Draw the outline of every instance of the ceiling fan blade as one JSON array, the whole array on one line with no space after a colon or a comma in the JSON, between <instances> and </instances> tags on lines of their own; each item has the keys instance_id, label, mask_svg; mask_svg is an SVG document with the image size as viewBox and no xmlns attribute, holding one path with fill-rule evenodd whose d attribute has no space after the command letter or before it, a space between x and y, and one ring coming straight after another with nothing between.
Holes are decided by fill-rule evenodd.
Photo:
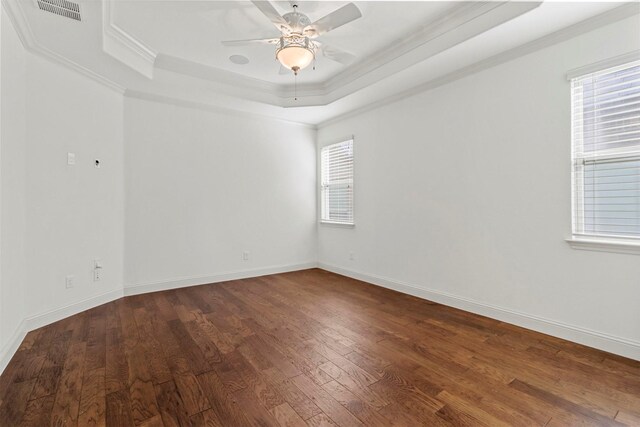
<instances>
[{"instance_id":1,"label":"ceiling fan blade","mask_svg":"<svg viewBox=\"0 0 640 427\"><path fill-rule=\"evenodd\" d=\"M289 28L288 24L284 19L277 11L269 1L252 0L252 2L280 31L282 27Z\"/></svg>"},{"instance_id":2,"label":"ceiling fan blade","mask_svg":"<svg viewBox=\"0 0 640 427\"><path fill-rule=\"evenodd\" d=\"M261 44L259 45L270 44L275 44L279 42L279 38L270 38L266 39L251 39L243 40L221 41L222 45L227 46L239 46L254 45Z\"/></svg>"},{"instance_id":3,"label":"ceiling fan blade","mask_svg":"<svg viewBox=\"0 0 640 427\"><path fill-rule=\"evenodd\" d=\"M337 48L323 44L322 43L321 49L324 56L334 61L344 65L348 65L352 63L356 59L355 55Z\"/></svg>"},{"instance_id":4,"label":"ceiling fan blade","mask_svg":"<svg viewBox=\"0 0 640 427\"><path fill-rule=\"evenodd\" d=\"M304 32L308 37L315 37L328 32L361 17L362 15L358 7L354 3L350 3L336 10L305 27Z\"/></svg>"}]
</instances>

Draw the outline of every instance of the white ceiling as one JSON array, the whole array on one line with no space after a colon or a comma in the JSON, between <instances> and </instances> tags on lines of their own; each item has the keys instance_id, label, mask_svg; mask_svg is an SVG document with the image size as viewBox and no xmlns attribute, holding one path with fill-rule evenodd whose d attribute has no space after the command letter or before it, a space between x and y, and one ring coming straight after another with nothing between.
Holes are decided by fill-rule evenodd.
<instances>
[{"instance_id":1,"label":"white ceiling","mask_svg":"<svg viewBox=\"0 0 640 427\"><path fill-rule=\"evenodd\" d=\"M249 1L225 2L197 1L118 1L113 4L114 23L119 27L157 52L269 82L290 84L293 80L293 75L279 75L279 65L275 58L273 46L224 47L219 41L230 40L279 37L278 31L264 15ZM374 52L406 38L456 5L452 2L361 2L354 2L363 14L361 18L321 36L318 40L351 53L361 60L367 58ZM316 70L307 69L299 75L299 83L314 83L321 82L341 71L342 65L324 57L320 54L317 59ZM346 1L310 1L301 3L299 11L308 15L312 22L345 5ZM234 54L244 55L251 61L248 65L237 65L228 60ZM273 4L282 15L292 10L288 1L278 1Z\"/></svg>"},{"instance_id":2,"label":"white ceiling","mask_svg":"<svg viewBox=\"0 0 640 427\"><path fill-rule=\"evenodd\" d=\"M357 55L357 61L346 68L324 58L319 58L317 70L303 69L299 81L298 100L294 102L291 76L280 76L269 45L240 49L221 46L221 40L274 36L274 28L251 2L124 0L80 0L83 20L79 22L38 10L33 0L3 0L3 6L29 49L132 96L206 108L227 109L315 125L358 109L368 108L393 97L404 96L444 80L480 63L490 64L522 46L537 40L557 41L601 25L640 14L640 2L598 2L431 2L427 1L395 2L355 2L364 14L362 18L321 37L325 41ZM313 20L347 3L310 1L300 7ZM241 67L227 60L231 54L243 54L250 58L250 63ZM279 11L287 12L288 2L273 2Z\"/></svg>"}]
</instances>

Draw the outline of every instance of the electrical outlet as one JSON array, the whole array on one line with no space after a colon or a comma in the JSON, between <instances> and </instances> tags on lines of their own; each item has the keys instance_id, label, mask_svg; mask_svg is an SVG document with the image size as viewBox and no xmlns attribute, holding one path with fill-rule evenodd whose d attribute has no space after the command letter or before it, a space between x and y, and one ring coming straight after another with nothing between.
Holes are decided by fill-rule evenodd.
<instances>
[{"instance_id":1,"label":"electrical outlet","mask_svg":"<svg viewBox=\"0 0 640 427\"><path fill-rule=\"evenodd\" d=\"M250 253L248 251L244 251L242 254L242 261L249 261Z\"/></svg>"},{"instance_id":2,"label":"electrical outlet","mask_svg":"<svg viewBox=\"0 0 640 427\"><path fill-rule=\"evenodd\" d=\"M73 275L67 275L65 279L65 285L67 289L73 288L75 284L75 276Z\"/></svg>"},{"instance_id":3,"label":"electrical outlet","mask_svg":"<svg viewBox=\"0 0 640 427\"><path fill-rule=\"evenodd\" d=\"M350 261L354 261L355 260L355 256L353 252L349 252L349 259Z\"/></svg>"},{"instance_id":4,"label":"electrical outlet","mask_svg":"<svg viewBox=\"0 0 640 427\"><path fill-rule=\"evenodd\" d=\"M76 164L75 153L69 152L67 154L67 164L70 165L74 165Z\"/></svg>"}]
</instances>

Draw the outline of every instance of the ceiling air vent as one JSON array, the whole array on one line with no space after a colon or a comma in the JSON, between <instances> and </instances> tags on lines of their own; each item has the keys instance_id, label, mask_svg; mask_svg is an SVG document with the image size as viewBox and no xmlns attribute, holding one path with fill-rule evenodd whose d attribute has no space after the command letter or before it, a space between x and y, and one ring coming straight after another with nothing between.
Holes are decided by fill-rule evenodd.
<instances>
[{"instance_id":1,"label":"ceiling air vent","mask_svg":"<svg viewBox=\"0 0 640 427\"><path fill-rule=\"evenodd\" d=\"M80 4L65 0L36 0L39 9L55 14L76 20L81 22L81 18L79 5Z\"/></svg>"}]
</instances>

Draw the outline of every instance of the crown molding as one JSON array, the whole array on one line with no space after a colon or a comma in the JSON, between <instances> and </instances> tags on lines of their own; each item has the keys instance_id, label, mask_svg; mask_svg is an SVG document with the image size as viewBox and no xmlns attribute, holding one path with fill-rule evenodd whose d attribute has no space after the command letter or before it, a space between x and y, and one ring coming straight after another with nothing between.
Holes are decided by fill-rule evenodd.
<instances>
[{"instance_id":1,"label":"crown molding","mask_svg":"<svg viewBox=\"0 0 640 427\"><path fill-rule=\"evenodd\" d=\"M118 60L149 79L153 79L154 64L156 59L157 53L140 41L125 31L114 23L112 0L102 0L102 7L103 16L102 25L102 44L104 52Z\"/></svg>"},{"instance_id":2,"label":"crown molding","mask_svg":"<svg viewBox=\"0 0 640 427\"><path fill-rule=\"evenodd\" d=\"M229 71L180 58L170 55L161 53L157 55L155 66L156 68L205 80L211 81L220 84L231 86L235 88L239 87L252 90L260 91L280 98L284 97L282 90L280 85L262 80L243 76Z\"/></svg>"},{"instance_id":3,"label":"crown molding","mask_svg":"<svg viewBox=\"0 0 640 427\"><path fill-rule=\"evenodd\" d=\"M372 71L378 69L394 60L404 56L426 45L449 32L460 31L462 26L467 25L477 18L492 11L504 6L507 2L481 1L459 3L450 10L427 22L418 30L404 40L396 41L369 57L342 71L328 80L324 86L328 92L334 91L347 84L361 78ZM403 69L433 55L429 54L428 56L420 55L412 55L408 62L403 61L400 67L394 67L393 72ZM542 2L527 2L521 4L532 4L526 10L539 6Z\"/></svg>"},{"instance_id":4,"label":"crown molding","mask_svg":"<svg viewBox=\"0 0 640 427\"><path fill-rule=\"evenodd\" d=\"M309 105L289 104L294 95L293 88L290 92L284 86L262 80L240 75L229 71L161 53L156 58L155 68L215 83L223 92L225 87L234 95L246 99L280 107L318 106L327 104L326 95L323 84L307 85L305 91L299 90L297 94L300 98L304 97L308 100L314 98L314 102ZM243 91L243 95L238 94Z\"/></svg>"},{"instance_id":5,"label":"crown molding","mask_svg":"<svg viewBox=\"0 0 640 427\"><path fill-rule=\"evenodd\" d=\"M276 121L313 130L317 130L317 126L314 124L289 120L284 119L272 116L255 113L229 108L222 107L179 98L173 96L161 95L156 93L127 89L124 94L125 97L135 99L172 105L186 108L190 108L222 114L244 117L261 120Z\"/></svg>"},{"instance_id":6,"label":"crown molding","mask_svg":"<svg viewBox=\"0 0 640 427\"><path fill-rule=\"evenodd\" d=\"M298 88L298 93L304 106L326 105L366 88L434 56L452 47L540 6L541 1L514 2L477 1L473 2L461 2L445 13L424 24L422 28L404 40L393 43L376 54L356 63L323 83L323 93L314 92L308 93L305 87ZM300 107L300 102L292 103L293 89L289 86L286 90L287 98L287 107Z\"/></svg>"},{"instance_id":7,"label":"crown molding","mask_svg":"<svg viewBox=\"0 0 640 427\"><path fill-rule=\"evenodd\" d=\"M136 41L129 46L140 60L150 64L153 56L154 67L175 73L179 76L192 77L214 83L217 91L264 104L279 107L306 107L327 105L360 89L348 93L339 88L327 96L324 84L309 86L298 91L300 99L296 104L290 98L293 94L286 87L257 79L239 76L233 73L163 54L157 54ZM351 109L337 117L322 121L316 127L320 128L417 94L548 46L611 23L640 13L640 5L634 1L551 34L437 78L415 86L409 89L359 108ZM219 107L209 104L164 96L156 89L147 88L140 91L127 90L122 86L44 47L36 40L27 20L23 5L32 3L18 0L2 0L3 6L14 26L26 50L69 68L117 92L128 96L231 114L243 114L256 118L268 118L301 125L316 129L315 125L283 119L265 114L244 112L239 109ZM483 2L473 7L464 4L449 13L456 16L457 27L453 27L453 21L449 20L450 29L444 30L447 19L443 16L439 17L441 34L430 33L436 40L461 31L469 22L460 17L465 16L471 20L488 19L500 9L503 14L508 12L508 8L499 9L506 3L490 4ZM406 42L406 47L418 45L418 50L431 43L428 39L420 45L419 40L428 36L426 31ZM367 79L366 75L356 79L357 83ZM383 61L379 58L370 61ZM114 0L105 0L106 4ZM482 10L483 14L477 15Z\"/></svg>"},{"instance_id":8,"label":"crown molding","mask_svg":"<svg viewBox=\"0 0 640 427\"><path fill-rule=\"evenodd\" d=\"M71 70L81 74L120 94L124 94L125 88L109 79L99 74L94 72L79 64L39 44L35 37L23 10L22 5L27 3L16 0L2 0L2 6L7 14L13 25L24 48L29 52L38 55L58 64L62 65Z\"/></svg>"},{"instance_id":9,"label":"crown molding","mask_svg":"<svg viewBox=\"0 0 640 427\"><path fill-rule=\"evenodd\" d=\"M297 89L298 93L301 97L325 95L342 87L358 79L390 62L395 60L441 35L449 31L453 31L474 18L506 3L483 0L479 1L458 3L449 10L433 19L424 23L422 27L407 37L401 40L395 40L374 54L362 60L358 61L321 83L299 85ZM289 97L293 96L294 90L294 85L285 85L284 90ZM427 58L413 59L414 63ZM405 67L405 65L389 73L390 74ZM542 3L537 1L536 6Z\"/></svg>"},{"instance_id":10,"label":"crown molding","mask_svg":"<svg viewBox=\"0 0 640 427\"><path fill-rule=\"evenodd\" d=\"M327 105L375 83L483 32L518 16L539 6L542 1L515 2L511 1L501 2L484 0L480 1L458 3L445 13L426 23L409 37L392 43L374 55L352 65L324 82L312 84L300 85L297 89L298 101L294 101L294 87L290 85L280 85L262 80L243 76L224 70L169 55L161 54L157 56L155 66L165 70L231 87L236 91L240 88L252 90L245 95L245 98L283 107L303 107Z\"/></svg>"},{"instance_id":11,"label":"crown molding","mask_svg":"<svg viewBox=\"0 0 640 427\"><path fill-rule=\"evenodd\" d=\"M578 77L584 76L584 75L615 67L630 62L640 60L640 50L635 50L622 55L621 55L591 64L568 71L566 77L568 81Z\"/></svg>"},{"instance_id":12,"label":"crown molding","mask_svg":"<svg viewBox=\"0 0 640 427\"><path fill-rule=\"evenodd\" d=\"M488 58L421 84L388 97L384 98L360 108L354 109L337 117L320 122L317 126L320 129L384 106L406 99L473 74L493 67L517 58L570 39L609 24L640 14L640 3L629 3L611 10L527 43ZM636 50L628 55L638 55Z\"/></svg>"}]
</instances>

